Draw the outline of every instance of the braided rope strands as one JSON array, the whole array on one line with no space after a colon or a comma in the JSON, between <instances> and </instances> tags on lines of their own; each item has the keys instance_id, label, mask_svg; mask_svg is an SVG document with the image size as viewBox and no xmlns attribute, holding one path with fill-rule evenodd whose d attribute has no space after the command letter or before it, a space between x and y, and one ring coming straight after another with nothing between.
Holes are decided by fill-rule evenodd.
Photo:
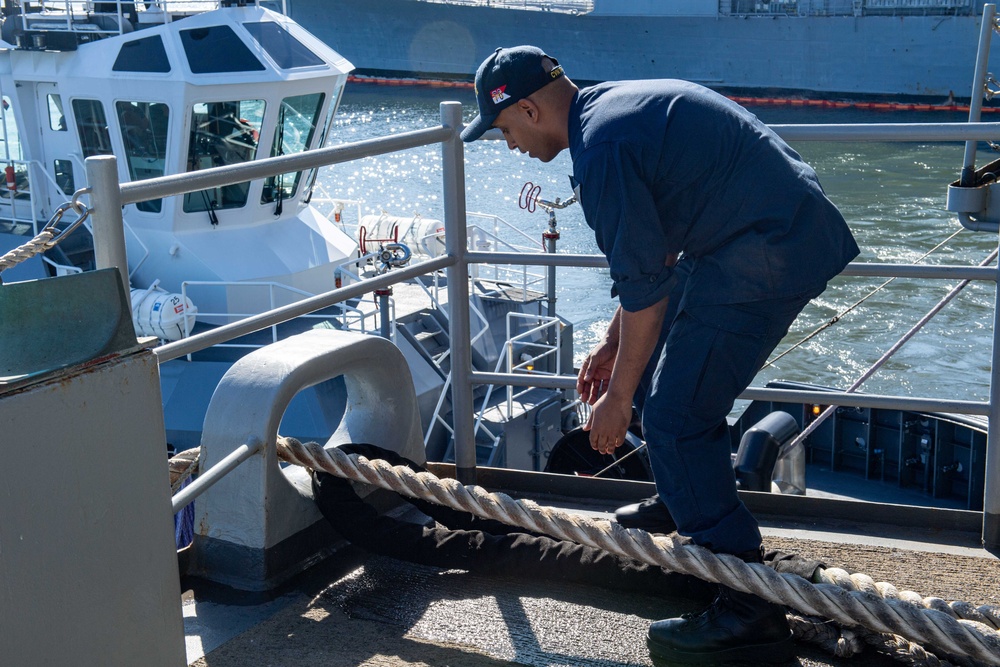
<instances>
[{"instance_id":1,"label":"braided rope strands","mask_svg":"<svg viewBox=\"0 0 1000 667\"><path fill-rule=\"evenodd\" d=\"M0 257L0 271L11 268L22 262L46 251L53 246L52 241L58 233L58 230L49 229L45 229L31 240L1 256Z\"/></svg>"},{"instance_id":2,"label":"braided rope strands","mask_svg":"<svg viewBox=\"0 0 1000 667\"><path fill-rule=\"evenodd\" d=\"M966 602L957 601L949 602L937 597L923 597L912 591L898 591L895 586L885 582L876 582L867 575L859 573L851 574L839 568L825 568L818 573L826 583L832 583L848 590L863 590L873 592L881 597L905 600L919 607L937 610L954 618L974 621L995 629L1000 628L1000 608L989 605L977 607ZM911 664L947 667L951 664L973 667L990 664L964 656L948 656L950 662L946 662L927 652L920 646L896 635L865 632L860 637L879 652Z\"/></svg>"},{"instance_id":3,"label":"braided rope strands","mask_svg":"<svg viewBox=\"0 0 1000 667\"><path fill-rule=\"evenodd\" d=\"M790 611L786 616L794 636L798 640L814 644L837 658L852 658L863 652L866 646L871 646L876 652L913 667L991 667L987 663L969 658L948 656L948 662L925 650L922 646L898 635L873 632L858 626L851 628L844 628L840 624L819 617L805 616Z\"/></svg>"},{"instance_id":4,"label":"braided rope strands","mask_svg":"<svg viewBox=\"0 0 1000 667\"><path fill-rule=\"evenodd\" d=\"M172 493L176 493L180 488L182 484L198 470L200 459L200 447L186 450L178 453L168 461L169 467L169 474Z\"/></svg>"},{"instance_id":5,"label":"braided rope strands","mask_svg":"<svg viewBox=\"0 0 1000 667\"><path fill-rule=\"evenodd\" d=\"M787 613L786 617L796 639L809 642L817 645L836 657L841 658L850 658L864 651L864 643L854 630L842 628L837 624L821 618L801 615L796 613Z\"/></svg>"},{"instance_id":6,"label":"braided rope strands","mask_svg":"<svg viewBox=\"0 0 1000 667\"><path fill-rule=\"evenodd\" d=\"M922 608L904 599L884 599L873 590L847 590L831 583L812 584L797 575L781 574L761 564L747 563L734 556L713 553L701 547L681 543L675 537L653 536L641 530L622 528L619 524L565 513L525 500L515 500L502 493L492 494L477 486L464 487L455 479L439 479L427 472L418 473L377 460L372 461L313 443L302 443L290 438L280 438L277 444L279 456L289 462L384 488L412 497L421 497L452 508L596 548L757 595L772 602L789 606L804 614L826 618L850 627L859 625L879 633L896 634L913 641L938 648L949 655L966 656L992 664L1000 664L1000 633L981 622L957 619L937 609Z\"/></svg>"},{"instance_id":7,"label":"braided rope strands","mask_svg":"<svg viewBox=\"0 0 1000 667\"><path fill-rule=\"evenodd\" d=\"M893 585L883 582L875 582L867 575L858 573L850 574L840 568L826 568L820 572L825 583L832 583L848 590L856 590L873 592L884 598L899 599L905 600L920 607L937 610L954 618L978 622L995 629L1000 629L1000 607L990 605L974 606L966 602L956 601L950 603L938 597L923 597L912 591L898 591Z\"/></svg>"},{"instance_id":8,"label":"braided rope strands","mask_svg":"<svg viewBox=\"0 0 1000 667\"><path fill-rule=\"evenodd\" d=\"M71 200L62 204L56 208L46 226L31 240L12 250L0 257L0 272L10 268L34 256L45 252L55 246L66 236L74 231L89 217L90 209L78 199L91 191L88 187L75 191ZM78 217L61 230L57 226L69 209L75 211Z\"/></svg>"}]
</instances>

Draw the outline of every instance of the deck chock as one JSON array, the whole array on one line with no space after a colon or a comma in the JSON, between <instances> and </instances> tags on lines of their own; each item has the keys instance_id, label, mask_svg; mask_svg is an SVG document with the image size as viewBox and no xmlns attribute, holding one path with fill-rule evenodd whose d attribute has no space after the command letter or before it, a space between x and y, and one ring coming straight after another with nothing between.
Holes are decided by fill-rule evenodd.
<instances>
[{"instance_id":1,"label":"deck chock","mask_svg":"<svg viewBox=\"0 0 1000 667\"><path fill-rule=\"evenodd\" d=\"M203 472L241 445L264 443L263 454L247 460L197 500L190 573L240 590L268 591L328 555L337 540L333 530L322 517L313 500L308 472L296 466L281 467L274 447L283 413L298 391L342 376L348 395L341 422L326 446L366 441L387 448L417 462L424 463L421 422L409 368L400 350L382 337L331 330L312 330L255 350L232 366L217 387L206 414L201 446Z\"/></svg>"}]
</instances>

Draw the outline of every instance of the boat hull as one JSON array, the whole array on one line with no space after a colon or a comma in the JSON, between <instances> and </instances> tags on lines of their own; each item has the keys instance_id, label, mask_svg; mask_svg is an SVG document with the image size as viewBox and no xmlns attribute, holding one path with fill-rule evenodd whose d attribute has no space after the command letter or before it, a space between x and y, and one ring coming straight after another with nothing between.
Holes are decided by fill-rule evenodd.
<instances>
[{"instance_id":1,"label":"boat hull","mask_svg":"<svg viewBox=\"0 0 1000 667\"><path fill-rule=\"evenodd\" d=\"M531 43L558 58L572 78L581 82L647 78L683 78L720 90L786 93L827 96L947 99L950 94L967 98L972 83L981 18L972 15L934 16L596 16L402 0L296 0L291 6L292 17L351 59L361 73L469 80L481 61L497 47Z\"/></svg>"}]
</instances>

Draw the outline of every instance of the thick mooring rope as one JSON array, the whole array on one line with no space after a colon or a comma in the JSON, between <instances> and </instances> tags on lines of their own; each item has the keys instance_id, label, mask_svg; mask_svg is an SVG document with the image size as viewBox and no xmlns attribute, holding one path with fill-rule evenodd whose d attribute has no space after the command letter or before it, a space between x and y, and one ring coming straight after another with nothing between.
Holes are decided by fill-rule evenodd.
<instances>
[{"instance_id":1,"label":"thick mooring rope","mask_svg":"<svg viewBox=\"0 0 1000 667\"><path fill-rule=\"evenodd\" d=\"M177 493L183 483L197 471L200 463L200 447L186 450L178 453L169 459L169 473L172 493Z\"/></svg>"},{"instance_id":2,"label":"thick mooring rope","mask_svg":"<svg viewBox=\"0 0 1000 667\"><path fill-rule=\"evenodd\" d=\"M792 608L804 614L829 619L848 627L861 626L878 633L898 635L906 640L936 647L950 656L963 656L994 665L1000 663L1000 634L990 624L1000 616L1000 609L989 607L972 608L961 603L924 606L919 594L899 594L892 585L876 583L863 575L849 575L850 587L836 569L830 577L831 583L813 584L796 575L781 574L762 564L746 563L733 555L713 553L701 547L682 543L672 536L654 536L641 530L623 528L617 523L569 514L525 500L516 500L502 493L490 493L478 486L464 486L454 479L440 479L427 472L416 473L403 466L393 468L388 462L346 454L334 448L327 449L317 443L302 443L292 438L278 438L277 447L279 457L288 462L431 501L468 513L571 541L731 587ZM977 620L956 619L957 613L972 614Z\"/></svg>"},{"instance_id":3,"label":"thick mooring rope","mask_svg":"<svg viewBox=\"0 0 1000 667\"><path fill-rule=\"evenodd\" d=\"M0 257L0 271L11 268L28 259L49 250L53 245L52 240L59 233L58 230L49 229L45 229L31 240L1 256Z\"/></svg>"}]
</instances>

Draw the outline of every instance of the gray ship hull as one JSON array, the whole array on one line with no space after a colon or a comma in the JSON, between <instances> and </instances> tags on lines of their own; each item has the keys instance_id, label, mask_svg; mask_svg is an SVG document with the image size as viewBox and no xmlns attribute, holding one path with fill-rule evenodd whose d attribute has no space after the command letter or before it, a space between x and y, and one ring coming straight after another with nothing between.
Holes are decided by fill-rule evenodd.
<instances>
[{"instance_id":1,"label":"gray ship hull","mask_svg":"<svg viewBox=\"0 0 1000 667\"><path fill-rule=\"evenodd\" d=\"M292 17L347 57L360 73L469 80L480 62L498 46L533 43L559 59L573 79L584 82L632 78L684 78L719 90L788 93L817 97L846 97L923 98L943 102L950 94L967 99L971 90L981 19L975 15L839 16L599 16L424 2L417 0L293 0L289 5Z\"/></svg>"}]
</instances>

